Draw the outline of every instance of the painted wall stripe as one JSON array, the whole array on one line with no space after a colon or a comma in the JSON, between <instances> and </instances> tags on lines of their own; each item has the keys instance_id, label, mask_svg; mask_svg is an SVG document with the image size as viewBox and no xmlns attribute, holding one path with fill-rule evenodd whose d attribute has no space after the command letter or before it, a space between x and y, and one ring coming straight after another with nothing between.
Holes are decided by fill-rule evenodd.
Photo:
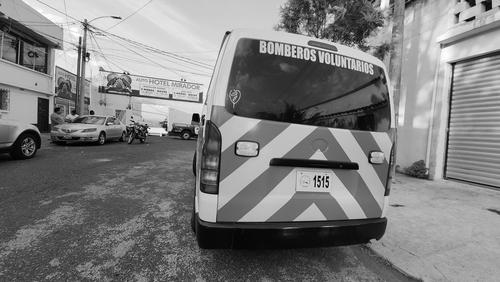
<instances>
[{"instance_id":1,"label":"painted wall stripe","mask_svg":"<svg viewBox=\"0 0 500 282\"><path fill-rule=\"evenodd\" d=\"M352 134L349 130L331 129L332 133L336 139L352 161L357 162L359 166L359 173L374 197L378 204L381 211L383 205L383 197L385 189L373 167L368 162L367 157L358 143Z\"/></svg>"},{"instance_id":2,"label":"painted wall stripe","mask_svg":"<svg viewBox=\"0 0 500 282\"><path fill-rule=\"evenodd\" d=\"M253 181L254 181L264 172L269 168L269 163L270 159L283 156L283 155L294 147L295 143L289 140L302 140L315 129L312 127L292 125L288 127L262 150L258 158L251 158L230 175L220 182L219 207L224 207L228 202ZM279 180L286 176L286 172ZM242 216L249 210L246 210Z\"/></svg>"},{"instance_id":3,"label":"painted wall stripe","mask_svg":"<svg viewBox=\"0 0 500 282\"><path fill-rule=\"evenodd\" d=\"M284 131L291 124L267 121L261 121L250 130L238 139L239 140L253 141L258 142L260 147L259 150L261 150L271 141ZM221 172L220 179L223 180L232 173L243 164L252 158L236 156L235 153L235 142L224 151L221 155L222 160L221 165Z\"/></svg>"}]
</instances>

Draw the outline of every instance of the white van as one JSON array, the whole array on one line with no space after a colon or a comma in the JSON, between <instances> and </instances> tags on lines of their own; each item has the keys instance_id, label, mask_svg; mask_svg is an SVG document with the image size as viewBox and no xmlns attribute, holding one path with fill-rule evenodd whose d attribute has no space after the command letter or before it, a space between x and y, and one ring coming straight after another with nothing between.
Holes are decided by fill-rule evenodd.
<instances>
[{"instance_id":1,"label":"white van","mask_svg":"<svg viewBox=\"0 0 500 282\"><path fill-rule=\"evenodd\" d=\"M191 224L201 248L285 247L294 246L327 246L365 243L383 236L387 222L385 215L390 187L394 128L393 105L384 63L374 57L358 50L330 42L293 34L251 30L235 30L226 33L219 54L204 107L197 147L193 163L196 184Z\"/></svg>"}]
</instances>

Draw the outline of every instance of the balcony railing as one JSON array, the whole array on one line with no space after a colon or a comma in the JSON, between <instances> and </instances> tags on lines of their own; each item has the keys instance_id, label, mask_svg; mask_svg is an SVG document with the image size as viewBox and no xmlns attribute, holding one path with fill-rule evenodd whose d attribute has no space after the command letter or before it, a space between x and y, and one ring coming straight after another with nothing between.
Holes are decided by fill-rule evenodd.
<instances>
[{"instance_id":1,"label":"balcony railing","mask_svg":"<svg viewBox=\"0 0 500 282\"><path fill-rule=\"evenodd\" d=\"M456 24L473 21L479 18L483 15L491 13L490 11L494 10L496 11L500 10L500 0L456 0L457 2L454 7L455 23Z\"/></svg>"}]
</instances>

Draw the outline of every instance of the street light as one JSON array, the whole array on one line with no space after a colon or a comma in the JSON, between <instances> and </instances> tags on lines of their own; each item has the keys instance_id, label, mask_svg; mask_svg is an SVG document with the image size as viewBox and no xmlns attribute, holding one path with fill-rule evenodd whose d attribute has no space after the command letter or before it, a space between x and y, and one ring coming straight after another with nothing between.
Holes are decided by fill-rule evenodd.
<instances>
[{"instance_id":1,"label":"street light","mask_svg":"<svg viewBox=\"0 0 500 282\"><path fill-rule=\"evenodd\" d=\"M88 28L90 23L98 19L105 18L119 19L117 20L123 19L119 16L101 16L93 19L89 21L86 20L88 19L84 19L83 24L84 32L82 46L81 55L82 53L81 59L82 60L77 63L81 64L80 82L79 89L80 89L79 93L80 97L79 102L79 114L82 115L84 114L84 105L85 101L84 97L85 97L84 93L85 85L85 66L86 60L85 62L86 54L86 44L87 34Z\"/></svg>"}]
</instances>

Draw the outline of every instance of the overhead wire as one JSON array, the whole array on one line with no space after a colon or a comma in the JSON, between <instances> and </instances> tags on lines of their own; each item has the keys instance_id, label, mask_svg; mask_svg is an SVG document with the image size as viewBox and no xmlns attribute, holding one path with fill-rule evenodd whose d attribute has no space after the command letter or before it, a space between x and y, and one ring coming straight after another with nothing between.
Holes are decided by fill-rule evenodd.
<instances>
[{"instance_id":1,"label":"overhead wire","mask_svg":"<svg viewBox=\"0 0 500 282\"><path fill-rule=\"evenodd\" d=\"M137 51L131 49L124 45L121 45L125 48L129 50L139 56L142 57L147 60L167 70L172 73L173 73L177 76L181 77L182 76L178 73L174 71L167 68L161 64L157 63L156 61L152 60L147 57L146 57L138 52L135 52ZM116 41L110 38L109 39L111 40L116 42Z\"/></svg>"},{"instance_id":2,"label":"overhead wire","mask_svg":"<svg viewBox=\"0 0 500 282\"><path fill-rule=\"evenodd\" d=\"M107 35L109 40L116 41L109 37L113 37L129 43L141 48L149 50L151 52L164 55L165 57L189 64L209 70L213 70L213 66L209 64L178 55L172 52L167 51L156 48L143 43L132 40L112 33L94 26L88 25L92 28L98 31ZM123 46L131 52L141 57L162 68L174 73L179 76L182 76L177 73L171 69L167 68L153 60L125 46ZM62 11L40 0L35 0L38 2L47 7L80 23L81 21L65 12ZM181 72L190 73L196 75L203 75L203 74L186 71ZM68 42L63 40L63 42L68 43L72 45L77 46L75 43ZM144 7L152 1L152 0L144 4ZM56 39L61 40L47 34L44 34ZM133 13L126 17L131 17L135 13Z\"/></svg>"},{"instance_id":3,"label":"overhead wire","mask_svg":"<svg viewBox=\"0 0 500 282\"><path fill-rule=\"evenodd\" d=\"M107 31L113 28L122 23L140 11L152 2L154 0L149 0L149 1L136 10L132 13L127 16L117 23L110 27L105 30Z\"/></svg>"},{"instance_id":4,"label":"overhead wire","mask_svg":"<svg viewBox=\"0 0 500 282\"><path fill-rule=\"evenodd\" d=\"M172 57L174 59L195 65L197 65L204 68L212 70L213 66L212 65L201 62L182 56L175 54L171 52L159 49L140 42L135 41L109 32L93 26L93 28L99 31L108 35L130 43L135 44L143 48L145 48L154 52L168 56Z\"/></svg>"},{"instance_id":5,"label":"overhead wire","mask_svg":"<svg viewBox=\"0 0 500 282\"><path fill-rule=\"evenodd\" d=\"M158 62L151 59L140 53L138 53L146 51L142 48L140 48L135 45L130 45L131 48L128 48L126 45L121 44L116 40L105 35L104 35L107 39L122 47L126 48L129 51L146 60L154 65L174 72L176 75L181 76L180 74L176 73L176 71L179 72L187 73L195 75L204 76L208 77L211 76L211 73L199 73L204 71L200 70L194 69L192 67L188 67L186 68L190 68L195 71L190 71L177 68L166 67L166 66L158 63ZM166 58L160 58L166 60L172 63L176 63L176 62ZM133 48L138 48L139 52L134 50L130 49ZM100 51L104 54L105 54L102 50ZM128 59L130 58L126 58L124 59ZM152 54L151 51L150 54Z\"/></svg>"}]
</instances>

